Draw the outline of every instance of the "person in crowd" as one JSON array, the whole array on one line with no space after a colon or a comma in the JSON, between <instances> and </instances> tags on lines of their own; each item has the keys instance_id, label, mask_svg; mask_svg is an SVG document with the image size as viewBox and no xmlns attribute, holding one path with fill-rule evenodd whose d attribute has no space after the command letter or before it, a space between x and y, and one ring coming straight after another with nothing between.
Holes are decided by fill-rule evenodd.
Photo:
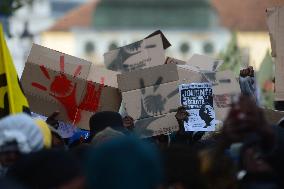
<instances>
[{"instance_id":1,"label":"person in crowd","mask_svg":"<svg viewBox=\"0 0 284 189\"><path fill-rule=\"evenodd\" d=\"M203 182L203 178L200 171L201 170L201 166L197 151L187 145L174 145L163 149L162 153L164 161L164 167L165 177L164 188L181 189L205 189L205 183Z\"/></svg>"},{"instance_id":2,"label":"person in crowd","mask_svg":"<svg viewBox=\"0 0 284 189\"><path fill-rule=\"evenodd\" d=\"M26 155L17 162L8 170L7 175L8 178L15 181L25 187L31 189L48 189L52 188L65 189L85 189L85 178L83 174L81 166L77 159L70 154L70 153L63 150L53 149L46 149L44 150Z\"/></svg>"},{"instance_id":3,"label":"person in crowd","mask_svg":"<svg viewBox=\"0 0 284 189\"><path fill-rule=\"evenodd\" d=\"M104 111L102 112L98 112L96 113L92 116L91 117L89 121L90 135L90 137L91 141L93 137L98 133L109 127L119 132L121 132L125 134L129 134L129 130L124 127L123 119L122 119L121 115L117 112L108 111Z\"/></svg>"},{"instance_id":4,"label":"person in crowd","mask_svg":"<svg viewBox=\"0 0 284 189\"><path fill-rule=\"evenodd\" d=\"M61 113L58 111L54 111L48 118L47 116L46 122L48 125L51 132L52 138L52 148L60 148L65 149L66 147L66 143L63 138L60 134L57 129L58 129L59 125L59 121L57 120L57 116Z\"/></svg>"},{"instance_id":5,"label":"person in crowd","mask_svg":"<svg viewBox=\"0 0 284 189\"><path fill-rule=\"evenodd\" d=\"M4 118L0 120L0 175L3 176L9 167L13 165L22 155L41 150L44 146L43 136L40 129L36 124L34 120L29 116L23 113L21 114L11 115Z\"/></svg>"},{"instance_id":6,"label":"person in crowd","mask_svg":"<svg viewBox=\"0 0 284 189\"><path fill-rule=\"evenodd\" d=\"M92 140L92 144L97 145L98 145L107 141L117 138L125 136L126 135L121 132L115 130L110 127L108 127L103 130L99 132L94 136Z\"/></svg>"},{"instance_id":7,"label":"person in crowd","mask_svg":"<svg viewBox=\"0 0 284 189\"><path fill-rule=\"evenodd\" d=\"M126 137L116 138L96 146L90 151L85 162L85 166L88 188L111 189L158 189L158 188L162 182L162 165L160 156L155 146L149 143L146 143L135 137L128 136Z\"/></svg>"}]
</instances>

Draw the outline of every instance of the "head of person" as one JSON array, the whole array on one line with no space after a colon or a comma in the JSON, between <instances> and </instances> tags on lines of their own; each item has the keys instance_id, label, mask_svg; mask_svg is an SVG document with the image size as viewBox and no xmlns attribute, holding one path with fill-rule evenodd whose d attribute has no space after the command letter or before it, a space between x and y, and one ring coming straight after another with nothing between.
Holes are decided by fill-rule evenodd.
<instances>
[{"instance_id":1,"label":"head of person","mask_svg":"<svg viewBox=\"0 0 284 189\"><path fill-rule=\"evenodd\" d=\"M202 119L204 120L206 124L210 124L211 121L214 120L215 116L215 113L213 107L208 103L206 103L202 105L199 111L199 114L201 118Z\"/></svg>"},{"instance_id":2,"label":"head of person","mask_svg":"<svg viewBox=\"0 0 284 189\"><path fill-rule=\"evenodd\" d=\"M18 183L28 188L32 189L43 188L41 189L58 188L79 189L84 188L84 178L82 172L82 168L80 164L76 158L69 153L65 151L56 149L44 149L44 150L26 155L17 162L8 170L7 174L7 178L14 180Z\"/></svg>"},{"instance_id":3,"label":"head of person","mask_svg":"<svg viewBox=\"0 0 284 189\"><path fill-rule=\"evenodd\" d=\"M121 138L116 138L96 146L89 152L85 165L87 180L88 188L113 189L156 189L161 182L162 174L160 157L156 147L133 137L123 137Z\"/></svg>"},{"instance_id":4,"label":"head of person","mask_svg":"<svg viewBox=\"0 0 284 189\"><path fill-rule=\"evenodd\" d=\"M1 170L6 169L15 163L22 155L41 150L43 148L44 144L43 136L40 129L32 118L27 115L22 113L23 114L11 115L6 117L0 120L0 160Z\"/></svg>"},{"instance_id":5,"label":"head of person","mask_svg":"<svg viewBox=\"0 0 284 189\"><path fill-rule=\"evenodd\" d=\"M123 125L123 121L121 115L117 112L108 111L104 111L102 112L98 112L96 113L92 116L91 117L89 121L90 134L92 138L95 134L96 134L108 127L110 127L115 130L126 133L127 131L127 130Z\"/></svg>"},{"instance_id":6,"label":"head of person","mask_svg":"<svg viewBox=\"0 0 284 189\"><path fill-rule=\"evenodd\" d=\"M198 158L197 151L185 145L174 145L167 148L166 147L163 151L164 164L165 176L164 188L171 188L188 189L186 188L195 189L200 189L204 188L201 175L200 168L200 162Z\"/></svg>"}]
</instances>

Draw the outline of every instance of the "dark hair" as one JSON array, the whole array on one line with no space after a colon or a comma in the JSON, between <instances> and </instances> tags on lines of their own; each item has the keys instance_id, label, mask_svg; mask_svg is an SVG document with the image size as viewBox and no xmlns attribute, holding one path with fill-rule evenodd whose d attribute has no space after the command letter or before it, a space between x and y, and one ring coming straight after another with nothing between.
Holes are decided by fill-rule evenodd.
<instances>
[{"instance_id":1,"label":"dark hair","mask_svg":"<svg viewBox=\"0 0 284 189\"><path fill-rule=\"evenodd\" d=\"M200 163L199 159L197 155L197 151L188 146L184 145L175 145L163 150L165 176L166 177L165 184L167 187L180 183L184 188L188 188L197 189L204 188L204 182L202 182L202 177L200 171Z\"/></svg>"},{"instance_id":2,"label":"dark hair","mask_svg":"<svg viewBox=\"0 0 284 189\"><path fill-rule=\"evenodd\" d=\"M94 136L94 134L99 132L103 130L107 127L113 127L111 128L118 127L123 127L123 121L121 115L117 112L108 111L104 111L102 112L98 112L96 113L92 116L91 117L89 121L90 135L93 136Z\"/></svg>"},{"instance_id":3,"label":"dark hair","mask_svg":"<svg viewBox=\"0 0 284 189\"><path fill-rule=\"evenodd\" d=\"M62 150L57 150L51 149L49 150L44 150L26 155L12 166L7 173L7 177L31 189L35 188L39 188L43 189L48 188L55 188L61 185L70 181L75 178L82 176L82 168L77 159L74 158L71 154L67 152Z\"/></svg>"},{"instance_id":4,"label":"dark hair","mask_svg":"<svg viewBox=\"0 0 284 189\"><path fill-rule=\"evenodd\" d=\"M210 105L208 106L212 107L211 104L207 103L206 103L202 105L199 111L199 115L201 118L202 119L207 123L211 121L213 119L208 118L208 114L204 113L205 109L205 106Z\"/></svg>"}]
</instances>

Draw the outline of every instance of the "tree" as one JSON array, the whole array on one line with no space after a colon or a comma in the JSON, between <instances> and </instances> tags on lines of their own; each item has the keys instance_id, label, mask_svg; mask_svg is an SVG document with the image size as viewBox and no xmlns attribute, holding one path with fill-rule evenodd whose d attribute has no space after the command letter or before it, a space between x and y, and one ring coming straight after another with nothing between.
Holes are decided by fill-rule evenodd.
<instances>
[{"instance_id":1,"label":"tree","mask_svg":"<svg viewBox=\"0 0 284 189\"><path fill-rule=\"evenodd\" d=\"M0 3L0 15L4 16L8 16L7 17L13 14L14 11L20 8L26 4L33 4L31 3L35 0L1 0Z\"/></svg>"},{"instance_id":2,"label":"tree","mask_svg":"<svg viewBox=\"0 0 284 189\"><path fill-rule=\"evenodd\" d=\"M261 90L261 104L266 107L269 108L273 109L274 107L274 85L273 81L275 77L275 65L269 51L268 50L261 64L258 72L257 73L257 78L258 84Z\"/></svg>"},{"instance_id":3,"label":"tree","mask_svg":"<svg viewBox=\"0 0 284 189\"><path fill-rule=\"evenodd\" d=\"M240 67L242 60L242 54L240 49L237 44L237 36L235 32L231 34L233 35L232 36L231 40L229 43L225 51L220 53L219 57L224 61L223 65L218 69L220 70L231 70L237 75L239 75Z\"/></svg>"}]
</instances>

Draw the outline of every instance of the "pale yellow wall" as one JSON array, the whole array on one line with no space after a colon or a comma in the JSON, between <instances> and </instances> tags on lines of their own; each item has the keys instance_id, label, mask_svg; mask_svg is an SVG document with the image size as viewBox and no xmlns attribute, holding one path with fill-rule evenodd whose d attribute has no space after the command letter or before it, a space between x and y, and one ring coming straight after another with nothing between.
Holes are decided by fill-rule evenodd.
<instances>
[{"instance_id":1,"label":"pale yellow wall","mask_svg":"<svg viewBox=\"0 0 284 189\"><path fill-rule=\"evenodd\" d=\"M269 38L268 32L238 32L237 35L238 40L238 44L240 48L249 48L250 61L250 65L254 66L256 70L258 70L262 61L264 58L266 54L267 50L271 51L270 39Z\"/></svg>"},{"instance_id":2,"label":"pale yellow wall","mask_svg":"<svg viewBox=\"0 0 284 189\"><path fill-rule=\"evenodd\" d=\"M76 56L75 41L75 37L72 33L68 32L43 32L41 35L41 45L58 51L63 52L70 55Z\"/></svg>"}]
</instances>

